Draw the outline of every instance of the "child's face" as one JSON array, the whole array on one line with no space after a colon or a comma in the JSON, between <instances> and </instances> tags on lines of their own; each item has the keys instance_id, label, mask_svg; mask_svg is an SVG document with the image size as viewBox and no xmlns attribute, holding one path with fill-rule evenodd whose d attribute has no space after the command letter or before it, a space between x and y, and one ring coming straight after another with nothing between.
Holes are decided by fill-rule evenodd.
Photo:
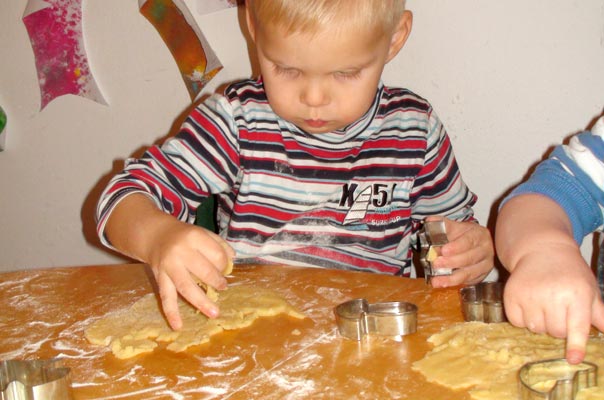
<instances>
[{"instance_id":1,"label":"child's face","mask_svg":"<svg viewBox=\"0 0 604 400\"><path fill-rule=\"evenodd\" d=\"M325 133L345 127L362 117L372 104L384 66L399 50L393 51L390 36L371 32L360 32L354 29L340 26L336 29L329 28L316 33L298 33L286 34L282 29L272 26L256 26L254 35L260 67L268 100L275 113L284 119L293 123L308 133Z\"/></svg>"}]
</instances>

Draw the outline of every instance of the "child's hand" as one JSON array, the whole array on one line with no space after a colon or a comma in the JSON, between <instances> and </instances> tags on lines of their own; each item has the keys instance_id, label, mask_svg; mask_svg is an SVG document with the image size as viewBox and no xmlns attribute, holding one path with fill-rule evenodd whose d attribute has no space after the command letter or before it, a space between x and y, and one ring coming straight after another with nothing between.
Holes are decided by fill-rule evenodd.
<instances>
[{"instance_id":1,"label":"child's hand","mask_svg":"<svg viewBox=\"0 0 604 400\"><path fill-rule=\"evenodd\" d=\"M222 272L234 255L233 250L217 235L205 229L172 219L163 222L161 227L155 233L150 248L148 262L151 267L158 285L163 310L171 327L176 330L182 328L182 321L178 310L177 299L179 294L196 308L209 317L214 317L218 316L219 311L216 305L207 297L205 293L196 283L195 278L200 281L216 289L225 289L227 284Z\"/></svg>"},{"instance_id":2,"label":"child's hand","mask_svg":"<svg viewBox=\"0 0 604 400\"><path fill-rule=\"evenodd\" d=\"M431 279L432 287L446 287L464 284L474 284L483 280L494 266L494 247L490 232L484 227L474 222L461 222L445 219L445 227L449 243L441 247L441 255L433 261L434 268L445 268L456 269L451 276L436 276ZM438 217L429 217L429 220L438 220Z\"/></svg>"},{"instance_id":3,"label":"child's hand","mask_svg":"<svg viewBox=\"0 0 604 400\"><path fill-rule=\"evenodd\" d=\"M570 363L579 363L583 360L590 330L592 323L599 331L604 331L604 305L600 298L599 290L593 273L582 257L578 247L556 245L555 248L543 246L540 250L526 254L519 261L509 278L504 291L504 305L508 320L514 325L527 328L535 333L546 333L559 338L567 338L566 357Z\"/></svg>"}]
</instances>

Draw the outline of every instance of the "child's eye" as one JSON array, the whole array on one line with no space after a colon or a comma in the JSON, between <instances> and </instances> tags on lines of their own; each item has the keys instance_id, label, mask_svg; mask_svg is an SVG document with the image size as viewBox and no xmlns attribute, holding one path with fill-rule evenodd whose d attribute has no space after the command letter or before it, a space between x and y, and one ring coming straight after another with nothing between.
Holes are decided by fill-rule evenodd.
<instances>
[{"instance_id":1,"label":"child's eye","mask_svg":"<svg viewBox=\"0 0 604 400\"><path fill-rule=\"evenodd\" d=\"M274 71L276 75L281 75L288 78L294 78L298 76L300 71L294 68L284 67L278 65L274 65Z\"/></svg>"},{"instance_id":2,"label":"child's eye","mask_svg":"<svg viewBox=\"0 0 604 400\"><path fill-rule=\"evenodd\" d=\"M356 70L354 71L339 71L334 73L334 76L338 79L345 79L343 80L350 79L356 79L360 77L360 71Z\"/></svg>"}]
</instances>

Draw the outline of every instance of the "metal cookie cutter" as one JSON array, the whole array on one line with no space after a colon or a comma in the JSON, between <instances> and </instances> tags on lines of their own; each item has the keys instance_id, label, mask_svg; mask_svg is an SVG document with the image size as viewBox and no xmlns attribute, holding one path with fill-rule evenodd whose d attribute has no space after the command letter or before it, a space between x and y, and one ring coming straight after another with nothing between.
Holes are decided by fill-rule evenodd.
<instances>
[{"instance_id":1,"label":"metal cookie cutter","mask_svg":"<svg viewBox=\"0 0 604 400\"><path fill-rule=\"evenodd\" d=\"M33 360L29 361L15 360L2 361L0 364L0 400L72 400L73 398L69 376L70 369L62 366L61 360L57 359L51 359L49 360Z\"/></svg>"},{"instance_id":2,"label":"metal cookie cutter","mask_svg":"<svg viewBox=\"0 0 604 400\"><path fill-rule=\"evenodd\" d=\"M432 267L432 263L441 253L441 247L448 243L445 227L445 223L444 219L439 221L425 221L418 234L418 238L420 246L420 262L424 269L424 276L428 284L433 276L451 275L454 270L441 268L437 269Z\"/></svg>"},{"instance_id":3,"label":"metal cookie cutter","mask_svg":"<svg viewBox=\"0 0 604 400\"><path fill-rule=\"evenodd\" d=\"M576 365L571 365L564 359L552 359L535 362L525 364L519 371L519 389L522 400L574 400L576 395L579 390L597 385L597 365L586 361Z\"/></svg>"},{"instance_id":4,"label":"metal cookie cutter","mask_svg":"<svg viewBox=\"0 0 604 400\"><path fill-rule=\"evenodd\" d=\"M360 340L364 335L371 334L398 337L416 332L417 326L417 305L406 302L383 302L370 304L364 299L355 299L338 305L335 309L336 322L341 335L349 339Z\"/></svg>"},{"instance_id":5,"label":"metal cookie cutter","mask_svg":"<svg viewBox=\"0 0 604 400\"><path fill-rule=\"evenodd\" d=\"M482 282L472 286L468 286L460 289L460 294L462 306L462 311L465 321L480 321L490 323L504 322L507 320L505 314L503 302L503 292L504 284L501 282Z\"/></svg>"}]
</instances>

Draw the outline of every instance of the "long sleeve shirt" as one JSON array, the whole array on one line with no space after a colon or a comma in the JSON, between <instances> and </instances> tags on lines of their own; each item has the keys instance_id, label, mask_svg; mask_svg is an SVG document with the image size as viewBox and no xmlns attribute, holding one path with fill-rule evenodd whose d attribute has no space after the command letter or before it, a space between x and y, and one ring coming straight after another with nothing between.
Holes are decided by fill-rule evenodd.
<instances>
[{"instance_id":1,"label":"long sleeve shirt","mask_svg":"<svg viewBox=\"0 0 604 400\"><path fill-rule=\"evenodd\" d=\"M408 276L412 267L412 247L422 220L428 215L442 215L455 220L471 220L476 197L467 187L461 178L448 135L429 103L409 90L379 86L373 104L362 118L341 130L319 134L309 134L273 113L260 80L246 80L231 85L223 95L214 95L193 110L177 135L160 146L151 147L141 158L128 160L124 171L113 178L102 195L97 208L98 233L105 245L110 246L104 234L105 223L113 208L125 196L134 192L141 192L151 197L162 210L183 221L194 222L196 206L211 194L217 195L219 232L236 251L238 257L259 262L367 271Z\"/></svg>"},{"instance_id":2,"label":"long sleeve shirt","mask_svg":"<svg viewBox=\"0 0 604 400\"><path fill-rule=\"evenodd\" d=\"M528 180L514 189L504 202L520 194L533 193L545 195L555 201L564 209L572 224L574 239L579 245L588 234L602 229L604 224L604 117L601 117L590 131L579 133L571 138L568 145L560 145L555 148L549 157L538 165L535 171Z\"/></svg>"}]
</instances>

